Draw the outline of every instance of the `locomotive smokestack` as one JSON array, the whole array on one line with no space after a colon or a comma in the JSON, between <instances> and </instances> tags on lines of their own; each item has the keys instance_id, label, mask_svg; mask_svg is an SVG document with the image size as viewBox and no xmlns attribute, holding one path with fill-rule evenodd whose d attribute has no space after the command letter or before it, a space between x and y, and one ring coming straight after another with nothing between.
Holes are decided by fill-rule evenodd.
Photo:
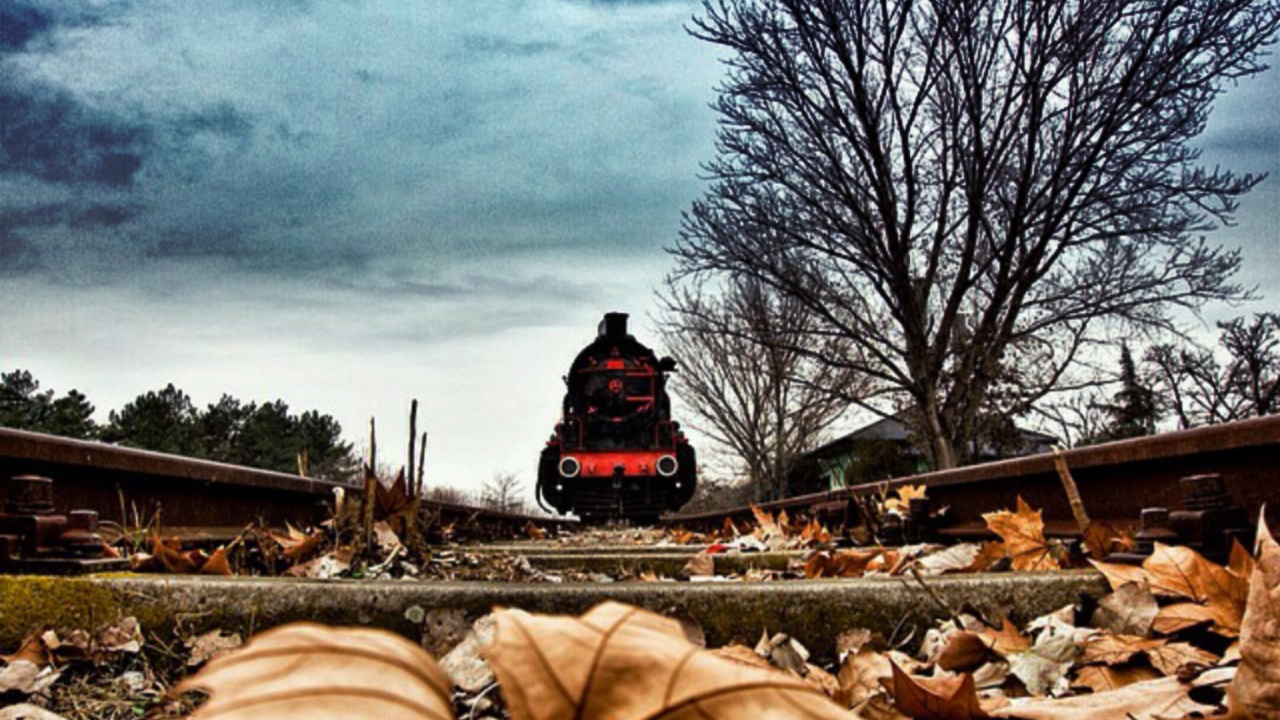
<instances>
[{"instance_id":1,"label":"locomotive smokestack","mask_svg":"<svg viewBox=\"0 0 1280 720\"><path fill-rule=\"evenodd\" d=\"M598 336L615 337L621 338L627 336L627 322L629 315L626 313L614 312L606 313L598 328Z\"/></svg>"}]
</instances>

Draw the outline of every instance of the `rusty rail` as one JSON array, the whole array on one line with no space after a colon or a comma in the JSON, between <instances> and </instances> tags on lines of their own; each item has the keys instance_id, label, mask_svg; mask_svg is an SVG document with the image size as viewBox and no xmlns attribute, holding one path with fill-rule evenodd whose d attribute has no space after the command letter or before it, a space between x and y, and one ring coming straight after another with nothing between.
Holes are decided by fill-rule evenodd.
<instances>
[{"instance_id":1,"label":"rusty rail","mask_svg":"<svg viewBox=\"0 0 1280 720\"><path fill-rule=\"evenodd\" d=\"M1272 416L1066 450L1062 454L1092 518L1135 525L1144 509L1153 507L1180 508L1184 505L1182 480L1188 476L1219 474L1231 500L1253 518L1265 504L1270 524L1280 523L1280 416ZM854 512L852 500L881 495L902 485L925 485L934 508L948 507L948 517L942 528L956 535L981 531L985 526L981 514L1015 506L1018 495L1043 512L1049 533L1069 535L1077 528L1052 455L1048 453L894 479L762 504L761 509L817 515ZM725 518L750 519L750 507L669 518L667 524L706 525L721 523Z\"/></svg>"},{"instance_id":2,"label":"rusty rail","mask_svg":"<svg viewBox=\"0 0 1280 720\"><path fill-rule=\"evenodd\" d=\"M158 513L165 527L193 539L222 537L256 521L279 527L286 522L313 524L326 518L337 488L353 496L362 493L362 487L246 467L4 428L0 428L0 484L16 476L33 475L53 478L53 511L64 514L74 509L95 509L103 519L131 526L137 518L145 522ZM461 528L519 528L531 520L543 526L563 525L571 521L499 512L461 505L424 502L424 511L441 522Z\"/></svg>"}]
</instances>

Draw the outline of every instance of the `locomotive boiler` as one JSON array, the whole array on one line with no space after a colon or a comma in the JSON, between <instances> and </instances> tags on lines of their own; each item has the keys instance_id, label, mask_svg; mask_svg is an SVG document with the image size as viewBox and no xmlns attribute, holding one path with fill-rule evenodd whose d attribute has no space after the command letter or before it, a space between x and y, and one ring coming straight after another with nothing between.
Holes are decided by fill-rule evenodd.
<instances>
[{"instance_id":1,"label":"locomotive boiler","mask_svg":"<svg viewBox=\"0 0 1280 720\"><path fill-rule=\"evenodd\" d=\"M662 512L678 509L692 497L696 484L696 454L672 417L665 379L677 363L667 356L661 359L627 332L627 313L607 313L599 325L597 338L577 355L564 379L566 387L561 420L541 454L537 484L538 501L546 510L548 504L561 514L574 513L585 521L624 519L640 524L654 522Z\"/></svg>"}]
</instances>

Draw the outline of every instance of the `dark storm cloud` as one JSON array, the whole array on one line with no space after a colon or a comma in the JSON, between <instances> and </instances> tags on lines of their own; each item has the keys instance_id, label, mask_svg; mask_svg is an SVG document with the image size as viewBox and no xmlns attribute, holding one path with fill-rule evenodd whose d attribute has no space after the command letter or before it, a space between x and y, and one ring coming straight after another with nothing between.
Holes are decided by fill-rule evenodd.
<instances>
[{"instance_id":1,"label":"dark storm cloud","mask_svg":"<svg viewBox=\"0 0 1280 720\"><path fill-rule=\"evenodd\" d=\"M47 2L30 2L26 0L1 0L0 5L0 53L7 53L29 49L49 37L56 28L94 25L101 21L100 13L78 2L66 2L54 4Z\"/></svg>"},{"instance_id":2,"label":"dark storm cloud","mask_svg":"<svg viewBox=\"0 0 1280 720\"><path fill-rule=\"evenodd\" d=\"M154 135L151 128L136 120L86 106L65 89L12 70L0 70L0 106L3 110L3 123L0 127L0 174L27 174L51 182L69 184L87 183L119 188L129 185L153 147Z\"/></svg>"}]
</instances>

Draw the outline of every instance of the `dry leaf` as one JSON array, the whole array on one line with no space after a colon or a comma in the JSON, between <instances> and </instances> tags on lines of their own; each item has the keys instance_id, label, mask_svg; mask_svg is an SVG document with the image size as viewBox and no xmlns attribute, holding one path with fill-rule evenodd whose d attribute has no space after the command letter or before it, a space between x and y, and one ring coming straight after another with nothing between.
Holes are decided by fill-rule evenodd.
<instances>
[{"instance_id":1,"label":"dry leaf","mask_svg":"<svg viewBox=\"0 0 1280 720\"><path fill-rule=\"evenodd\" d=\"M294 564L306 561L315 555L321 548L325 539L325 534L321 529L309 534L302 533L291 525L286 524L287 535L281 535L272 531L267 534L282 548L284 557Z\"/></svg>"},{"instance_id":2,"label":"dry leaf","mask_svg":"<svg viewBox=\"0 0 1280 720\"><path fill-rule=\"evenodd\" d=\"M975 569L974 565L982 553L983 547L974 543L961 543L930 554L919 559L916 564L922 573L928 575L935 575L950 572L967 572Z\"/></svg>"},{"instance_id":3,"label":"dry leaf","mask_svg":"<svg viewBox=\"0 0 1280 720\"><path fill-rule=\"evenodd\" d=\"M1127 537L1106 521L1091 522L1083 534L1082 541L1091 558L1101 561L1105 559L1111 552L1132 549L1133 541L1131 537Z\"/></svg>"},{"instance_id":4,"label":"dry leaf","mask_svg":"<svg viewBox=\"0 0 1280 720\"><path fill-rule=\"evenodd\" d=\"M1159 678L1161 674L1152 668L1142 665L1129 665L1112 667L1104 665L1094 665L1081 668L1078 673L1073 685L1090 687L1095 693L1111 691L1136 683Z\"/></svg>"},{"instance_id":5,"label":"dry leaf","mask_svg":"<svg viewBox=\"0 0 1280 720\"><path fill-rule=\"evenodd\" d=\"M1161 639L1152 639L1136 636L1103 634L1090 638L1084 645L1078 662L1084 664L1093 664L1098 663L1112 666L1126 664L1136 655L1164 646L1168 641Z\"/></svg>"},{"instance_id":6,"label":"dry leaf","mask_svg":"<svg viewBox=\"0 0 1280 720\"><path fill-rule=\"evenodd\" d=\"M1041 512L1030 508L1019 495L1016 513L1005 510L982 515L990 530L1000 536L1004 544L1007 556L1011 558L1014 571L1059 570L1062 566L1055 554L1055 549L1044 536L1044 525Z\"/></svg>"},{"instance_id":7,"label":"dry leaf","mask_svg":"<svg viewBox=\"0 0 1280 720\"><path fill-rule=\"evenodd\" d=\"M222 720L269 720L306 717L310 720L336 720L357 717L374 717L384 720L452 719L450 681L422 649L402 638L384 631L360 628L331 628L309 623L295 623L257 635L244 648L211 661L202 671L178 685L179 693L198 688L207 690L212 697L191 716L192 720L215 718Z\"/></svg>"},{"instance_id":8,"label":"dry leaf","mask_svg":"<svg viewBox=\"0 0 1280 720\"><path fill-rule=\"evenodd\" d=\"M988 641L989 646L996 652L1006 657L1012 654L1026 650L1031 647L1032 643L1031 639L1027 637L1015 626L1007 618L1003 618L1000 630L985 628L980 632Z\"/></svg>"},{"instance_id":9,"label":"dry leaf","mask_svg":"<svg viewBox=\"0 0 1280 720\"><path fill-rule=\"evenodd\" d=\"M1092 626L1120 635L1130 635L1145 636L1149 634L1160 609L1147 583L1128 582L1123 584L1113 592L1101 599L1091 619Z\"/></svg>"},{"instance_id":10,"label":"dry leaf","mask_svg":"<svg viewBox=\"0 0 1280 720\"><path fill-rule=\"evenodd\" d=\"M1178 669L1185 665L1215 665L1219 660L1218 656L1189 644L1180 642L1166 644L1146 651L1149 660L1153 666L1163 674L1171 676L1178 674Z\"/></svg>"},{"instance_id":11,"label":"dry leaf","mask_svg":"<svg viewBox=\"0 0 1280 720\"><path fill-rule=\"evenodd\" d=\"M200 574L212 575L233 576L226 553L225 547L219 547L198 570Z\"/></svg>"},{"instance_id":12,"label":"dry leaf","mask_svg":"<svg viewBox=\"0 0 1280 720\"><path fill-rule=\"evenodd\" d=\"M893 673L889 659L883 655L867 647L862 647L857 652L849 654L841 664L837 676L839 691L835 699L844 707L853 707L861 704L881 692L880 679L890 679Z\"/></svg>"},{"instance_id":13,"label":"dry leaf","mask_svg":"<svg viewBox=\"0 0 1280 720\"><path fill-rule=\"evenodd\" d=\"M537 540L541 540L545 538L546 533L531 520L529 520L524 527L524 532L530 539Z\"/></svg>"},{"instance_id":14,"label":"dry leaf","mask_svg":"<svg viewBox=\"0 0 1280 720\"><path fill-rule=\"evenodd\" d=\"M180 551L180 542L175 538L166 540L161 538L159 534L153 533L152 538L152 557L164 571L172 573L192 573L197 567L197 563L188 556Z\"/></svg>"},{"instance_id":15,"label":"dry leaf","mask_svg":"<svg viewBox=\"0 0 1280 720\"><path fill-rule=\"evenodd\" d=\"M1143 567L1122 564L1101 562L1090 558L1089 563L1103 574L1114 592L1124 585L1131 583L1150 586L1150 579Z\"/></svg>"},{"instance_id":16,"label":"dry leaf","mask_svg":"<svg viewBox=\"0 0 1280 720\"><path fill-rule=\"evenodd\" d=\"M242 646L244 642L238 633L228 634L221 630L214 630L189 640L185 644L190 653L187 663L187 667L196 667Z\"/></svg>"},{"instance_id":17,"label":"dry leaf","mask_svg":"<svg viewBox=\"0 0 1280 720\"><path fill-rule=\"evenodd\" d=\"M994 643L972 632L962 631L952 633L947 639L946 643L933 659L938 666L947 671L963 673L971 673L993 659L992 647Z\"/></svg>"},{"instance_id":18,"label":"dry leaf","mask_svg":"<svg viewBox=\"0 0 1280 720\"><path fill-rule=\"evenodd\" d=\"M1041 633L1034 644L1026 650L1008 655L1010 672L1019 678L1033 695L1045 695L1065 684L1063 680L1073 664L1077 649L1075 643L1069 634L1053 634L1047 631Z\"/></svg>"},{"instance_id":19,"label":"dry leaf","mask_svg":"<svg viewBox=\"0 0 1280 720\"><path fill-rule=\"evenodd\" d=\"M712 718L750 718L754 720L802 716L845 720L845 713L823 694L784 673L741 665L687 643L679 623L640 609L609 601L596 607L582 617L536 616L514 609L498 610L495 643L484 652L497 676L513 720L549 720L559 718L629 720L662 716L666 720L688 720Z\"/></svg>"},{"instance_id":20,"label":"dry leaf","mask_svg":"<svg viewBox=\"0 0 1280 720\"><path fill-rule=\"evenodd\" d=\"M707 577L715 575L715 570L714 555L704 552L695 555L687 562L682 571L685 576L692 577Z\"/></svg>"},{"instance_id":21,"label":"dry leaf","mask_svg":"<svg viewBox=\"0 0 1280 720\"><path fill-rule=\"evenodd\" d=\"M1133 684L1111 691L1056 699L1034 700L993 711L993 716L1034 720L1116 720L1126 718L1133 720L1154 720L1168 718L1180 718L1194 711L1207 716L1215 707L1197 703L1188 697L1190 686L1179 683L1176 678L1168 677Z\"/></svg>"},{"instance_id":22,"label":"dry leaf","mask_svg":"<svg viewBox=\"0 0 1280 720\"><path fill-rule=\"evenodd\" d=\"M895 664L891 662L892 678L880 682L893 694L895 710L918 720L973 720L990 717L980 706L973 677L967 674L954 677L928 679L909 676Z\"/></svg>"},{"instance_id":23,"label":"dry leaf","mask_svg":"<svg viewBox=\"0 0 1280 720\"><path fill-rule=\"evenodd\" d=\"M1257 544L1260 549L1258 559L1251 576L1247 607L1241 627L1239 651L1241 659L1238 671L1229 689L1233 709L1246 710L1257 718L1280 718L1280 547L1270 533L1263 515L1259 521Z\"/></svg>"},{"instance_id":24,"label":"dry leaf","mask_svg":"<svg viewBox=\"0 0 1280 720\"><path fill-rule=\"evenodd\" d=\"M863 575L871 561L880 555L880 551L873 549L864 549L860 550L846 550L838 552L833 555L827 552L815 552L804 565L804 573L806 578L836 577L857 577Z\"/></svg>"}]
</instances>

